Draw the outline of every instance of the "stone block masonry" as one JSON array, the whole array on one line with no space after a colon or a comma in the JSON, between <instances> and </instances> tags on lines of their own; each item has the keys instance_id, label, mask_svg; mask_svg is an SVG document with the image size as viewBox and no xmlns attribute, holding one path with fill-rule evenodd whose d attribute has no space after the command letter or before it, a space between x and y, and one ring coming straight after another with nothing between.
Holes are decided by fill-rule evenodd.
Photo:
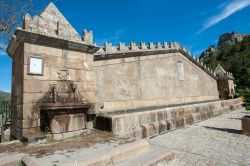
<instances>
[{"instance_id":1,"label":"stone block masonry","mask_svg":"<svg viewBox=\"0 0 250 166\"><path fill-rule=\"evenodd\" d=\"M84 30L82 39L75 30L52 3L39 15L32 18L27 14L24 18L23 29L17 29L8 48L9 55L12 57L13 62L12 79L13 77L12 98L12 121L11 132L13 136L21 140L28 140L40 134L49 127L52 133L57 133L80 130L86 129L87 114L88 110L87 103L91 106L95 103L93 94L94 90L94 81L92 76L93 70L92 64L93 60L93 55L99 48L93 44L93 33ZM32 57L42 59L41 68L41 74L31 73L31 69L32 65L31 60ZM42 110L44 105L48 105L51 109L57 106L60 109L54 110ZM50 118L43 114L50 114ZM52 124L47 124L47 120ZM34 64L38 67L38 64Z\"/></svg>"},{"instance_id":2,"label":"stone block masonry","mask_svg":"<svg viewBox=\"0 0 250 166\"><path fill-rule=\"evenodd\" d=\"M116 110L125 110L133 108L153 106L158 105L181 104L193 102L209 101L218 99L218 93L216 76L203 66L195 59L182 50L177 44L169 45L167 48L157 47L145 50L127 50L123 54L121 50L111 54L107 51L112 48L106 48L106 52L99 53L95 55L94 63L95 79L95 92L96 101L105 103L102 112L108 112ZM182 66L181 70L178 66L179 62ZM182 72L182 78L179 76ZM133 43L131 48L135 46Z\"/></svg>"},{"instance_id":3,"label":"stone block masonry","mask_svg":"<svg viewBox=\"0 0 250 166\"><path fill-rule=\"evenodd\" d=\"M221 114L227 111L233 110L238 107L241 107L242 101L241 99L233 99L229 100L217 101L194 104L166 108L153 110L117 114L115 112L104 115L97 115L96 126L98 129L110 131L115 134L120 135L133 136L139 138L143 138L159 134L165 132L169 131L189 125Z\"/></svg>"},{"instance_id":4,"label":"stone block masonry","mask_svg":"<svg viewBox=\"0 0 250 166\"><path fill-rule=\"evenodd\" d=\"M86 124L93 120L97 114L134 110L136 115L136 110L143 108L151 111L146 112L141 118L139 122L131 116L131 120L124 120L113 121L108 127L104 125L99 128L110 128L114 132L128 132L145 128L144 135L149 135L184 125L206 117L216 115L213 113L200 111L194 119L195 112L188 114L186 110L184 111L187 115L184 120L181 116L175 116L175 110L171 116L167 112L157 118L154 114L156 107L162 107L168 105L178 105L192 103L214 101L219 99L219 94L217 84L218 77L198 59L176 42L152 43L146 44L142 42L138 45L132 41L128 46L120 42L118 48L110 43L105 43L103 49L94 44L93 32L84 29L81 37L52 2L50 3L40 15L32 17L26 14L23 21L23 27L16 30L7 50L13 61L12 78L12 122L11 131L12 135L21 140L29 140L29 138L44 135L47 128L56 133L65 132L74 132L71 130L86 130ZM108 118L104 118L100 121L106 122ZM128 129L120 126L128 126ZM161 116L166 118L160 120Z\"/></svg>"}]
</instances>

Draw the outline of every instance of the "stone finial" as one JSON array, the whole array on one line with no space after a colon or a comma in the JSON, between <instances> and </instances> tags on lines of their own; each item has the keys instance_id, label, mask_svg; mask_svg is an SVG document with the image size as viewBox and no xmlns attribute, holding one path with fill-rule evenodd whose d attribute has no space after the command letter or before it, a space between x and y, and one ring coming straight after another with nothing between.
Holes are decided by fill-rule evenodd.
<instances>
[{"instance_id":1,"label":"stone finial","mask_svg":"<svg viewBox=\"0 0 250 166\"><path fill-rule=\"evenodd\" d=\"M180 48L180 45L176 42L174 42L173 45L175 48Z\"/></svg>"},{"instance_id":2,"label":"stone finial","mask_svg":"<svg viewBox=\"0 0 250 166\"><path fill-rule=\"evenodd\" d=\"M105 42L104 45L104 49L106 52L113 53L117 51L117 49L111 45L113 44L111 43L109 43Z\"/></svg>"},{"instance_id":3,"label":"stone finial","mask_svg":"<svg viewBox=\"0 0 250 166\"><path fill-rule=\"evenodd\" d=\"M165 49L169 48L169 46L167 42L165 40L163 43L163 48Z\"/></svg>"},{"instance_id":4,"label":"stone finial","mask_svg":"<svg viewBox=\"0 0 250 166\"><path fill-rule=\"evenodd\" d=\"M125 51L129 49L125 46L125 43L119 42L118 47L119 51Z\"/></svg>"},{"instance_id":5,"label":"stone finial","mask_svg":"<svg viewBox=\"0 0 250 166\"><path fill-rule=\"evenodd\" d=\"M102 48L100 48L96 53L96 54L100 54L105 53L104 49Z\"/></svg>"},{"instance_id":6,"label":"stone finial","mask_svg":"<svg viewBox=\"0 0 250 166\"><path fill-rule=\"evenodd\" d=\"M187 52L186 48L183 46L182 45L182 50L186 52Z\"/></svg>"},{"instance_id":7,"label":"stone finial","mask_svg":"<svg viewBox=\"0 0 250 166\"><path fill-rule=\"evenodd\" d=\"M35 15L32 20L32 21L34 24L38 24L39 16Z\"/></svg>"},{"instance_id":8,"label":"stone finial","mask_svg":"<svg viewBox=\"0 0 250 166\"><path fill-rule=\"evenodd\" d=\"M204 61L200 60L200 63L203 67L203 62Z\"/></svg>"},{"instance_id":9,"label":"stone finial","mask_svg":"<svg viewBox=\"0 0 250 166\"><path fill-rule=\"evenodd\" d=\"M192 53L192 58L195 59L195 55L193 54Z\"/></svg>"},{"instance_id":10,"label":"stone finial","mask_svg":"<svg viewBox=\"0 0 250 166\"><path fill-rule=\"evenodd\" d=\"M154 44L151 42L149 42L149 49L155 49Z\"/></svg>"},{"instance_id":11,"label":"stone finial","mask_svg":"<svg viewBox=\"0 0 250 166\"><path fill-rule=\"evenodd\" d=\"M133 50L139 50L138 46L136 46L136 45L132 40L130 43L130 49Z\"/></svg>"},{"instance_id":12,"label":"stone finial","mask_svg":"<svg viewBox=\"0 0 250 166\"><path fill-rule=\"evenodd\" d=\"M171 41L169 44L170 48L173 48L174 46L174 45Z\"/></svg>"},{"instance_id":13,"label":"stone finial","mask_svg":"<svg viewBox=\"0 0 250 166\"><path fill-rule=\"evenodd\" d=\"M148 48L145 43L146 42L140 42L139 47L140 49L144 50L148 49Z\"/></svg>"},{"instance_id":14,"label":"stone finial","mask_svg":"<svg viewBox=\"0 0 250 166\"><path fill-rule=\"evenodd\" d=\"M161 43L160 42L156 42L156 48L158 49L162 49Z\"/></svg>"},{"instance_id":15,"label":"stone finial","mask_svg":"<svg viewBox=\"0 0 250 166\"><path fill-rule=\"evenodd\" d=\"M89 44L93 44L93 31L89 31L89 32L85 29L84 28L83 33L82 40L87 43Z\"/></svg>"},{"instance_id":16,"label":"stone finial","mask_svg":"<svg viewBox=\"0 0 250 166\"><path fill-rule=\"evenodd\" d=\"M27 29L28 27L28 26L32 20L31 16L27 13L26 13L23 18L23 29Z\"/></svg>"}]
</instances>

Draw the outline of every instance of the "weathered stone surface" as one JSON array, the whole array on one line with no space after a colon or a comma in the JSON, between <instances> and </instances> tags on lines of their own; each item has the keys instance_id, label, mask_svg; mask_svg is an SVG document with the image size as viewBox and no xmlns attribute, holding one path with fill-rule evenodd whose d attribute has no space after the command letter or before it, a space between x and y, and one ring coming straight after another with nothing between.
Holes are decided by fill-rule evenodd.
<instances>
[{"instance_id":1,"label":"weathered stone surface","mask_svg":"<svg viewBox=\"0 0 250 166\"><path fill-rule=\"evenodd\" d=\"M132 108L147 106L145 104L146 100L154 105L154 100L157 100L158 105L170 104L185 103L199 101L214 100L218 99L217 81L212 78L202 71L197 66L193 65L184 57L180 54L175 54L175 55L163 57L158 59L142 60L138 59L129 63L125 63L118 59L116 63L112 65L98 66L95 67L95 71L96 91L98 92L96 95L96 100L105 103L109 101L116 102L126 101L132 99L134 103ZM178 80L177 61L183 61L184 63L185 80ZM123 107L118 108L114 106L113 110L118 109L123 109ZM110 111L110 108L104 106L105 110ZM107 61L113 61L112 59Z\"/></svg>"},{"instance_id":2,"label":"weathered stone surface","mask_svg":"<svg viewBox=\"0 0 250 166\"><path fill-rule=\"evenodd\" d=\"M83 74L83 80L86 81L95 81L95 75L94 71L85 71Z\"/></svg>"},{"instance_id":3,"label":"weathered stone surface","mask_svg":"<svg viewBox=\"0 0 250 166\"><path fill-rule=\"evenodd\" d=\"M232 74L226 71L218 64L216 68L215 69L214 74L218 77L217 84L218 82L219 97L222 99L226 99L233 98L235 95L236 94L235 89L234 78Z\"/></svg>"},{"instance_id":4,"label":"weathered stone surface","mask_svg":"<svg viewBox=\"0 0 250 166\"><path fill-rule=\"evenodd\" d=\"M4 124L3 113L0 113L0 134L2 135L3 128Z\"/></svg>"},{"instance_id":5,"label":"weathered stone surface","mask_svg":"<svg viewBox=\"0 0 250 166\"><path fill-rule=\"evenodd\" d=\"M81 130L86 128L86 114L84 113L79 113L77 114L67 114L55 115L51 117L49 117L50 119L50 128L52 133L55 134L68 132L72 131Z\"/></svg>"},{"instance_id":6,"label":"weathered stone surface","mask_svg":"<svg viewBox=\"0 0 250 166\"><path fill-rule=\"evenodd\" d=\"M175 104L180 104L218 100L218 94L216 77L211 71L193 58L189 54L184 48L180 48L178 43L173 43L169 44L156 42L156 47L151 41L147 47L143 42L138 46L133 42L128 46L120 42L119 47L114 46L110 43L105 43L104 47L98 51L99 48L93 44L93 32L84 30L82 39L78 34L54 5L51 2L40 15L32 18L27 14L24 18L24 22L23 29L17 29L15 33L15 38L12 39L7 50L13 59L13 84L12 89L13 99L13 120L18 124L12 130L14 135L20 139L24 133L29 133L29 130L38 129L40 125L40 106L53 103L60 103L65 105L89 103L91 106L97 103L104 103L104 108L91 109L90 114L125 111L139 111L159 109ZM193 115L194 110L191 107L186 110L180 110L177 108L170 113L162 112L157 113L149 111L146 116L142 115L126 118L120 121L116 120L112 123L117 124L115 131L128 132L133 131L135 135L142 135L142 125L149 124L147 128L148 135L158 133L171 124L165 123L164 121L171 119L176 127L182 126L193 123L197 120L202 120L221 113L217 108L210 108L204 111L199 111L199 115ZM30 56L38 56L43 59L42 66L43 74L35 74L29 73L30 61ZM182 68L178 67L179 62L183 64ZM226 104L217 107L226 107ZM180 73L183 74L180 80ZM124 126L128 126L127 130Z\"/></svg>"},{"instance_id":7,"label":"weathered stone surface","mask_svg":"<svg viewBox=\"0 0 250 166\"><path fill-rule=\"evenodd\" d=\"M83 82L83 91L88 92L94 92L95 91L94 82Z\"/></svg>"},{"instance_id":8,"label":"weathered stone surface","mask_svg":"<svg viewBox=\"0 0 250 166\"><path fill-rule=\"evenodd\" d=\"M80 94L82 95L84 99L83 98L84 102L88 102L91 103L95 102L95 93L93 92L81 92Z\"/></svg>"},{"instance_id":9,"label":"weathered stone surface","mask_svg":"<svg viewBox=\"0 0 250 166\"><path fill-rule=\"evenodd\" d=\"M12 134L21 140L24 135L28 139L30 132L39 132L40 124L40 106L45 103L50 103L54 101L51 88L52 84L56 89L56 93L55 95L57 100L66 104L65 102L87 102L94 103L94 86L93 57L93 53L89 54L91 49L98 47L91 45L94 43L84 44L88 41L81 42L82 41L74 38L77 36L65 21L65 29L67 26L70 34L68 40L76 39L71 42L58 39L60 38L65 39L65 32L62 26L62 22L54 22L50 19L59 19L60 14L53 6L49 5L47 9L38 18L37 16L30 20L26 16L25 25L25 31L19 30L17 34L20 44L14 41L10 44L12 50L16 49L17 51L11 52L13 60L13 80L14 84L13 89L13 117L12 121L16 124L12 126ZM30 61L29 61L31 56L38 56L43 58L43 74L41 75L29 74ZM69 126L69 130L73 130L77 128L75 123L79 123L79 118L71 118L73 122ZM31 29L36 23L41 28L36 29ZM57 37L52 40L59 43L50 43L50 37ZM38 33L43 35L28 33L28 31ZM86 120L83 120L81 125L85 125ZM34 38L37 40L26 41ZM80 44L76 44L77 41L82 43ZM18 48L14 48L14 46L19 46ZM75 88L76 92L71 88ZM57 34L52 34L56 31ZM49 31L53 29L53 32ZM84 95L83 97L80 92Z\"/></svg>"},{"instance_id":10,"label":"weathered stone surface","mask_svg":"<svg viewBox=\"0 0 250 166\"><path fill-rule=\"evenodd\" d=\"M41 34L55 37L59 37L63 39L69 40L73 40L82 41L79 35L76 31L69 23L56 7L55 7L53 3L50 3L46 8L39 16L35 16L32 20L25 19L25 29L33 32Z\"/></svg>"},{"instance_id":11,"label":"weathered stone surface","mask_svg":"<svg viewBox=\"0 0 250 166\"><path fill-rule=\"evenodd\" d=\"M175 107L170 107L159 109L155 109L151 108L150 111L140 111L126 112L126 110L117 115L112 113L103 116L99 115L97 119L97 123L101 123L105 121L106 122L97 126L104 125L104 128L101 130L105 129L105 124L113 124L109 128L113 133L121 135L140 136L140 134L134 134L136 133L140 133L139 128L141 129L141 136L146 137L157 134L161 132L164 132L163 129L166 131L176 129L174 128L179 128L213 117L223 113L227 111L232 110L233 106L240 107L242 103L242 99L231 99L233 100L228 100L203 103L199 104L187 105ZM105 119L107 120L100 120Z\"/></svg>"},{"instance_id":12,"label":"weathered stone surface","mask_svg":"<svg viewBox=\"0 0 250 166\"><path fill-rule=\"evenodd\" d=\"M82 37L83 41L89 44L93 44L93 31L89 31L89 33L85 28L83 31L83 36Z\"/></svg>"},{"instance_id":13,"label":"weathered stone surface","mask_svg":"<svg viewBox=\"0 0 250 166\"><path fill-rule=\"evenodd\" d=\"M47 46L45 46L34 44L28 43L24 43L24 48L27 53L33 54L37 55L35 54L44 55L42 54L46 55L50 55L58 57L62 57L63 53L62 55L62 49L55 48ZM28 63L28 57L25 58L25 63Z\"/></svg>"}]
</instances>

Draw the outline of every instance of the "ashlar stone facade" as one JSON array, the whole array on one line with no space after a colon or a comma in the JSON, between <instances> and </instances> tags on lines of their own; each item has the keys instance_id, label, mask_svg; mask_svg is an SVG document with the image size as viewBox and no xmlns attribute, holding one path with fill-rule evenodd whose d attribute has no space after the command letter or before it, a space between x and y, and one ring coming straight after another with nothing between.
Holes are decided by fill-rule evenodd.
<instances>
[{"instance_id":1,"label":"ashlar stone facade","mask_svg":"<svg viewBox=\"0 0 250 166\"><path fill-rule=\"evenodd\" d=\"M176 43L158 42L154 45L151 41L147 46L143 41L138 46L132 41L128 47L123 43L119 43L118 48L109 43L105 43L104 48L96 46L93 42L93 32L84 29L81 37L55 6L51 2L44 11L38 16L30 17L28 14L24 16L23 27L17 29L9 45L7 50L13 61L12 78L12 124L11 131L12 135L21 140L27 140L40 137L45 131L44 125L50 126L50 131L55 134L83 130L87 128L87 121L90 121L97 114L111 112L117 112L121 110L129 110L145 108L154 108L158 106L193 103L218 100L219 96L217 85L217 81L218 77L198 59L193 56L183 47Z\"/></svg>"},{"instance_id":2,"label":"ashlar stone facade","mask_svg":"<svg viewBox=\"0 0 250 166\"><path fill-rule=\"evenodd\" d=\"M236 94L234 81L234 77L233 77L232 73L226 71L218 64L216 68L215 67L215 72L218 78L217 81L219 93L219 97L222 99L227 99L234 98L234 97Z\"/></svg>"},{"instance_id":3,"label":"ashlar stone facade","mask_svg":"<svg viewBox=\"0 0 250 166\"><path fill-rule=\"evenodd\" d=\"M40 133L42 124L42 116L41 111L44 105L47 109L51 104L59 108L64 105L69 106L78 106L88 102L91 108L94 102L94 82L93 59L93 55L99 48L93 44L91 37L92 33L85 30L82 39L75 30L67 21L54 5L51 2L46 9L42 12L40 16L36 16L32 18L28 15L24 16L23 28L16 30L15 35L12 39L8 49L9 54L12 58L13 62L12 83L12 130L12 134L19 139L28 139ZM68 116L62 118L61 120L68 123L64 125L60 124L64 131L70 130L77 130L86 128L85 123L87 119L86 115L71 113L67 111ZM31 58L38 58L42 59L42 72L38 74L31 73ZM53 100L52 88L55 88L56 102L53 104ZM51 123L60 123L59 121L53 122ZM74 86L76 90L74 93ZM59 129L54 130L58 132Z\"/></svg>"}]
</instances>

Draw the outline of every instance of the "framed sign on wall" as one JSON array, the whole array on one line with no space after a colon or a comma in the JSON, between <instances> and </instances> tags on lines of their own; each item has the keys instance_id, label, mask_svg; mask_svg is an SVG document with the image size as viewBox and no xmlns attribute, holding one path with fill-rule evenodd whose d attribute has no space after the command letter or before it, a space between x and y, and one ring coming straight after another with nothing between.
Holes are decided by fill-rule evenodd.
<instances>
[{"instance_id":1,"label":"framed sign on wall","mask_svg":"<svg viewBox=\"0 0 250 166\"><path fill-rule=\"evenodd\" d=\"M184 73L184 63L182 61L178 61L177 70L178 68L178 76L179 80L185 80Z\"/></svg>"},{"instance_id":2,"label":"framed sign on wall","mask_svg":"<svg viewBox=\"0 0 250 166\"><path fill-rule=\"evenodd\" d=\"M43 57L39 56L30 56L29 59L28 74L33 75L43 75L43 71L44 67Z\"/></svg>"}]
</instances>

